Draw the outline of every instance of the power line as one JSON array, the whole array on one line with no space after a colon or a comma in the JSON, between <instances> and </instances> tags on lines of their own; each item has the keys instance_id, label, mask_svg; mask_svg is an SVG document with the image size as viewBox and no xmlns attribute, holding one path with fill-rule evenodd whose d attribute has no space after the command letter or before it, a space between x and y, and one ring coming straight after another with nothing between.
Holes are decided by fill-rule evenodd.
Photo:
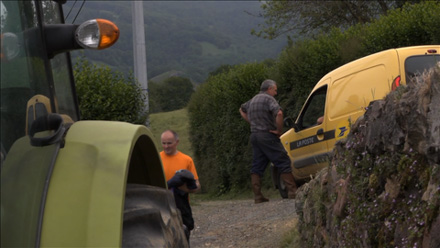
<instances>
[{"instance_id":1,"label":"power line","mask_svg":"<svg viewBox=\"0 0 440 248\"><path fill-rule=\"evenodd\" d=\"M76 19L81 11L86 1L87 0L83 0L82 4L80 8L77 13L77 14L72 22L72 25L76 20Z\"/></svg>"},{"instance_id":2,"label":"power line","mask_svg":"<svg viewBox=\"0 0 440 248\"><path fill-rule=\"evenodd\" d=\"M67 19L69 16L75 5L77 1L78 0L75 0L75 1L71 7L68 13L69 14L67 14L65 19Z\"/></svg>"}]
</instances>

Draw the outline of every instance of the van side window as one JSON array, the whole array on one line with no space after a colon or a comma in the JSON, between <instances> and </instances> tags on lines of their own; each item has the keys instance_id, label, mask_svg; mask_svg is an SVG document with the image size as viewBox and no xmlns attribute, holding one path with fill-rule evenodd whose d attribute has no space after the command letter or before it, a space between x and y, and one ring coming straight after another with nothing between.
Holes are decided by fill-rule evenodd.
<instances>
[{"instance_id":1,"label":"van side window","mask_svg":"<svg viewBox=\"0 0 440 248\"><path fill-rule=\"evenodd\" d=\"M297 123L300 129L305 129L313 126L318 125L318 119L324 116L327 88L327 84L314 92L307 102L304 109L300 115L299 122Z\"/></svg>"},{"instance_id":2,"label":"van side window","mask_svg":"<svg viewBox=\"0 0 440 248\"><path fill-rule=\"evenodd\" d=\"M406 83L409 83L413 77L420 75L427 70L428 70L433 67L438 63L440 63L440 55L436 54L432 55L421 55L408 57L405 62Z\"/></svg>"}]
</instances>

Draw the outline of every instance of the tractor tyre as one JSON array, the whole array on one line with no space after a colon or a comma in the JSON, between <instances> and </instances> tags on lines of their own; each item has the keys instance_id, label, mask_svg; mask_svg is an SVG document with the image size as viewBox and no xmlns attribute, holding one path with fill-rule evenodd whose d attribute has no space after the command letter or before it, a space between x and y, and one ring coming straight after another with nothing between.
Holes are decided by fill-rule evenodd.
<instances>
[{"instance_id":1,"label":"tractor tyre","mask_svg":"<svg viewBox=\"0 0 440 248\"><path fill-rule=\"evenodd\" d=\"M184 226L182 222L180 211L176 207L172 192L166 189L147 185L127 184L127 187L125 199L124 218L123 226L122 247L190 247L184 232Z\"/></svg>"}]
</instances>

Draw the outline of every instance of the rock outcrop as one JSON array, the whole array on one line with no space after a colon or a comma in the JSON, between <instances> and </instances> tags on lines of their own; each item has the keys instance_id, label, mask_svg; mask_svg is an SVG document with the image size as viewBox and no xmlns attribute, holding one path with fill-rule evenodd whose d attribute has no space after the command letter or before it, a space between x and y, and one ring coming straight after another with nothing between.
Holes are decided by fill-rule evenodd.
<instances>
[{"instance_id":1,"label":"rock outcrop","mask_svg":"<svg viewBox=\"0 0 440 248\"><path fill-rule=\"evenodd\" d=\"M385 99L372 102L363 117L357 120L346 140L337 143L332 160L327 168L318 173L314 179L300 188L296 201L296 207L299 218L297 227L301 243L306 247L415 247L436 248L440 247L440 84L440 63L436 68L417 78L406 86L402 86L388 95Z\"/></svg>"}]
</instances>

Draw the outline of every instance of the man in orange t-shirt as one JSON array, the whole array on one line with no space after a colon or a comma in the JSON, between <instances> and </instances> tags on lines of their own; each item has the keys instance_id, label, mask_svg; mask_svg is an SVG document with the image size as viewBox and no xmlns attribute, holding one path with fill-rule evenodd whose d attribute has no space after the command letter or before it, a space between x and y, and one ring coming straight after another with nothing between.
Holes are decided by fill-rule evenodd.
<instances>
[{"instance_id":1,"label":"man in orange t-shirt","mask_svg":"<svg viewBox=\"0 0 440 248\"><path fill-rule=\"evenodd\" d=\"M193 161L191 157L177 150L179 139L178 134L172 130L165 130L161 136L161 141L163 150L160 154L162 161L167 182L177 174L175 173L182 170L186 170L192 173L195 181L195 186L189 187L186 183L176 188L172 188L175 198L177 208L181 211L183 223L188 230L187 237L189 242L189 233L194 227L194 222L191 209L189 202L189 193L194 193L200 191L201 188L197 172Z\"/></svg>"}]
</instances>

